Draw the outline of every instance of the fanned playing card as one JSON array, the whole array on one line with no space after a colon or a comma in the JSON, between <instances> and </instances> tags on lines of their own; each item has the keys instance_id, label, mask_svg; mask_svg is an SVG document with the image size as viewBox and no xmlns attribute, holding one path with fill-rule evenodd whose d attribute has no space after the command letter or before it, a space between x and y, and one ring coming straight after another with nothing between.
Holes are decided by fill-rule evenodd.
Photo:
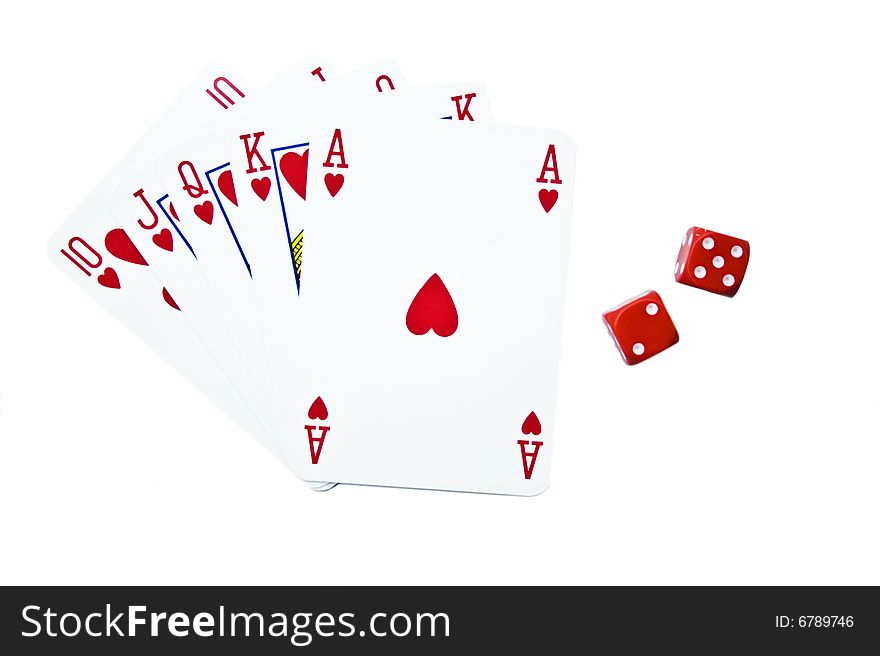
<instances>
[{"instance_id":1,"label":"fanned playing card","mask_svg":"<svg viewBox=\"0 0 880 656\"><path fill-rule=\"evenodd\" d=\"M110 197L112 211L164 286L174 290L176 299L186 310L187 320L226 372L273 439L278 440L271 425L273 394L267 371L267 359L255 310L249 275L239 263L238 252L219 211L215 211L216 204L194 153L175 166L176 184L170 189L163 184L153 162L125 179ZM330 65L313 57L293 66L266 90L236 96L235 116L246 110L255 113L257 107L276 107L285 103L292 105L319 91L334 77ZM205 130L204 116L187 114L175 118L176 126ZM234 181L230 175L220 177L218 190L235 200ZM230 114L222 113L225 122L213 121L222 125L229 122ZM321 78L313 73L320 69Z\"/></svg>"},{"instance_id":2,"label":"fanned playing card","mask_svg":"<svg viewBox=\"0 0 880 656\"><path fill-rule=\"evenodd\" d=\"M203 70L167 111L89 195L51 238L47 246L49 257L58 267L222 409L272 453L279 455L278 445L267 430L264 422L244 400L229 375L207 349L186 318L186 309L178 304L173 289L163 286L151 269L148 261L131 239L129 231L121 228L108 209L117 186L128 174L146 165L186 133L186 125L211 120L232 108L250 89L241 76L232 74L227 67L212 65Z\"/></svg>"}]
</instances>

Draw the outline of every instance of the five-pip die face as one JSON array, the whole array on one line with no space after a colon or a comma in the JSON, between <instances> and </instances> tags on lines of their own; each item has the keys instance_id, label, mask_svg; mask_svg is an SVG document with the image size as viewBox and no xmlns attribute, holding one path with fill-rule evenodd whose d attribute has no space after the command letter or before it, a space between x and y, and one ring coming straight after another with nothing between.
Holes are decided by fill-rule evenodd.
<instances>
[{"instance_id":1,"label":"five-pip die face","mask_svg":"<svg viewBox=\"0 0 880 656\"><path fill-rule=\"evenodd\" d=\"M685 235L676 262L674 273L676 282L733 298L742 283L748 264L750 253L750 247L747 241L698 227L690 227Z\"/></svg>"}]
</instances>

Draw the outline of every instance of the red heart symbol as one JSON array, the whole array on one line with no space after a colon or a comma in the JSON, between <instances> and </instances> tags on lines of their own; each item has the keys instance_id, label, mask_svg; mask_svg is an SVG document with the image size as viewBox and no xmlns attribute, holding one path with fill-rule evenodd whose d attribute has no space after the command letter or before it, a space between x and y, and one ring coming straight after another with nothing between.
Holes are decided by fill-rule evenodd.
<instances>
[{"instance_id":1,"label":"red heart symbol","mask_svg":"<svg viewBox=\"0 0 880 656\"><path fill-rule=\"evenodd\" d=\"M311 405L308 411L308 417L312 420L319 420L323 421L327 419L328 415L327 409L321 397L318 395Z\"/></svg>"},{"instance_id":2,"label":"red heart symbol","mask_svg":"<svg viewBox=\"0 0 880 656\"><path fill-rule=\"evenodd\" d=\"M325 185L332 198L335 197L343 185L344 181L344 176L341 174L337 174L327 173L324 178Z\"/></svg>"},{"instance_id":3,"label":"red heart symbol","mask_svg":"<svg viewBox=\"0 0 880 656\"><path fill-rule=\"evenodd\" d=\"M532 410L523 422L521 430L524 435L532 435L537 436L541 434L542 430L541 424L536 414Z\"/></svg>"},{"instance_id":4,"label":"red heart symbol","mask_svg":"<svg viewBox=\"0 0 880 656\"><path fill-rule=\"evenodd\" d=\"M222 172L218 178L218 187L221 192L233 205L238 206L236 193L233 176L231 170L226 170Z\"/></svg>"},{"instance_id":5,"label":"red heart symbol","mask_svg":"<svg viewBox=\"0 0 880 656\"><path fill-rule=\"evenodd\" d=\"M283 155L279 162L279 167L282 175L293 190L304 200L306 199L306 188L307 178L308 156L309 152L307 148L302 154L290 151Z\"/></svg>"},{"instance_id":6,"label":"red heart symbol","mask_svg":"<svg viewBox=\"0 0 880 656\"><path fill-rule=\"evenodd\" d=\"M120 289L120 282L116 271L111 267L107 267L102 274L98 276L97 281L103 286L114 289Z\"/></svg>"},{"instance_id":7,"label":"red heart symbol","mask_svg":"<svg viewBox=\"0 0 880 656\"><path fill-rule=\"evenodd\" d=\"M162 294L164 301L170 306L174 309L179 311L180 309L175 301L166 288L163 287Z\"/></svg>"},{"instance_id":8,"label":"red heart symbol","mask_svg":"<svg viewBox=\"0 0 880 656\"><path fill-rule=\"evenodd\" d=\"M169 203L169 212L175 221L179 222L179 218L173 203Z\"/></svg>"},{"instance_id":9,"label":"red heart symbol","mask_svg":"<svg viewBox=\"0 0 880 656\"><path fill-rule=\"evenodd\" d=\"M539 201L547 214L554 206L558 199L558 190L553 190L541 189L538 193Z\"/></svg>"},{"instance_id":10,"label":"red heart symbol","mask_svg":"<svg viewBox=\"0 0 880 656\"><path fill-rule=\"evenodd\" d=\"M212 225L214 210L213 203L209 200L200 204L196 204L192 209L197 217L208 225Z\"/></svg>"},{"instance_id":11,"label":"red heart symbol","mask_svg":"<svg viewBox=\"0 0 880 656\"><path fill-rule=\"evenodd\" d=\"M147 262L124 230L119 227L108 232L105 238L105 246L111 254L120 259L134 264L143 265L147 265Z\"/></svg>"},{"instance_id":12,"label":"red heart symbol","mask_svg":"<svg viewBox=\"0 0 880 656\"><path fill-rule=\"evenodd\" d=\"M417 335L423 335L432 329L438 336L447 337L453 334L457 330L458 324L458 314L451 295L439 276L435 273L429 278L416 295L411 303L406 316L406 325L411 333Z\"/></svg>"},{"instance_id":13,"label":"red heart symbol","mask_svg":"<svg viewBox=\"0 0 880 656\"><path fill-rule=\"evenodd\" d=\"M256 195L262 200L265 201L271 189L271 180L267 177L262 177L251 180L251 186Z\"/></svg>"},{"instance_id":14,"label":"red heart symbol","mask_svg":"<svg viewBox=\"0 0 880 656\"><path fill-rule=\"evenodd\" d=\"M152 239L155 245L167 251L173 251L173 238L169 229L165 228L160 231L160 232L153 235Z\"/></svg>"}]
</instances>

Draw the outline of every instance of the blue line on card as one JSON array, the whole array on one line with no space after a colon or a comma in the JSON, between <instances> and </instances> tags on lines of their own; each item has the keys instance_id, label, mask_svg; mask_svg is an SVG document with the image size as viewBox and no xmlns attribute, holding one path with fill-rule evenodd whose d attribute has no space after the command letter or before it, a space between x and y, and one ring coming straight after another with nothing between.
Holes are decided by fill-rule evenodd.
<instances>
[{"instance_id":1,"label":"blue line on card","mask_svg":"<svg viewBox=\"0 0 880 656\"><path fill-rule=\"evenodd\" d=\"M272 163L275 173L276 187L278 191L281 208L287 239L288 249L290 252L291 262L298 296L300 293L300 279L297 273L296 268L295 257L291 246L292 241L286 207L280 181L278 164L276 160L276 153L309 146L307 142L290 146L275 148L271 149Z\"/></svg>"},{"instance_id":2,"label":"blue line on card","mask_svg":"<svg viewBox=\"0 0 880 656\"><path fill-rule=\"evenodd\" d=\"M237 248L250 276L252 277L251 267L249 263L238 238L227 214L226 210L222 201L217 193L212 179L211 174L221 170L230 166L230 162L226 163L209 170L205 174L209 183L213 195L220 208L227 226L233 238Z\"/></svg>"},{"instance_id":3,"label":"blue line on card","mask_svg":"<svg viewBox=\"0 0 880 656\"><path fill-rule=\"evenodd\" d=\"M169 212L162 203L170 197L166 194L154 202L158 205L165 217L183 241L195 259L198 259L193 248Z\"/></svg>"}]
</instances>

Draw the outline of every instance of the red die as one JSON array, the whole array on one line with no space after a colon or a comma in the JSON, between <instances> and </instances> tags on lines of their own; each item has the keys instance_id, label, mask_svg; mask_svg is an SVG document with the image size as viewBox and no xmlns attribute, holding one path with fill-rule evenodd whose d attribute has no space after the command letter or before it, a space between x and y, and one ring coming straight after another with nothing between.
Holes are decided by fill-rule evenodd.
<instances>
[{"instance_id":1,"label":"red die","mask_svg":"<svg viewBox=\"0 0 880 656\"><path fill-rule=\"evenodd\" d=\"M740 287L748 264L750 251L749 242L698 227L691 227L687 232L682 242L674 270L677 282L726 296L733 297Z\"/></svg>"},{"instance_id":2,"label":"red die","mask_svg":"<svg viewBox=\"0 0 880 656\"><path fill-rule=\"evenodd\" d=\"M679 341L679 336L670 316L657 292L649 291L627 301L602 315L605 324L624 360L629 365L637 364L659 353L675 344Z\"/></svg>"}]
</instances>

